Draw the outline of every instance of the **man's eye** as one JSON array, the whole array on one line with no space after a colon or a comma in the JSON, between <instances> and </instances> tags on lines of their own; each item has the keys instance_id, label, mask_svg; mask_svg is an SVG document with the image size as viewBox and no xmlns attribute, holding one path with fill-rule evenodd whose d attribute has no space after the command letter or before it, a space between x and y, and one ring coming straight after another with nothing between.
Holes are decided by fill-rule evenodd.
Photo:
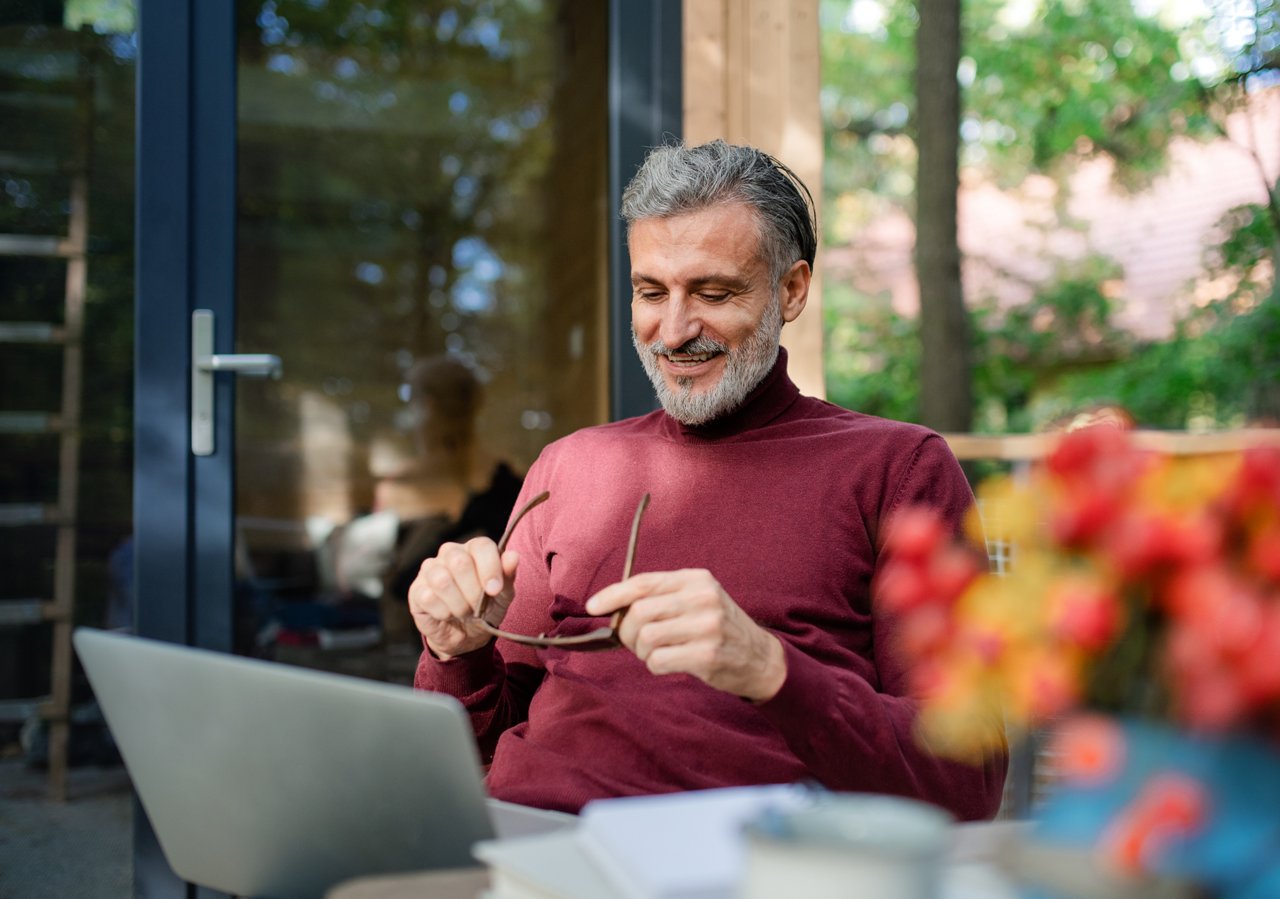
<instances>
[{"instance_id":1,"label":"man's eye","mask_svg":"<svg viewBox=\"0 0 1280 899\"><path fill-rule=\"evenodd\" d=\"M729 292L724 292L704 291L699 293L699 297L705 301L713 303L717 303L722 302L729 297Z\"/></svg>"},{"instance_id":2,"label":"man's eye","mask_svg":"<svg viewBox=\"0 0 1280 899\"><path fill-rule=\"evenodd\" d=\"M664 298L665 294L659 291L643 291L636 291L639 298L648 302L655 302L660 301Z\"/></svg>"}]
</instances>

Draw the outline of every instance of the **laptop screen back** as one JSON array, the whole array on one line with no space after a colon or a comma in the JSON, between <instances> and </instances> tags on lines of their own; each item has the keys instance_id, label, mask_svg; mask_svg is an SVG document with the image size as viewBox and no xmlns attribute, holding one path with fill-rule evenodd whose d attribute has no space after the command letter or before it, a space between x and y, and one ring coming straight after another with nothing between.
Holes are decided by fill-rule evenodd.
<instances>
[{"instance_id":1,"label":"laptop screen back","mask_svg":"<svg viewBox=\"0 0 1280 899\"><path fill-rule=\"evenodd\" d=\"M474 865L470 846L494 835L484 796L479 761L467 717L455 699L398 686L291 667L124 635L81 628L74 635L75 646L169 866L183 879L236 895L282 897L319 895L335 883L360 875Z\"/></svg>"}]
</instances>

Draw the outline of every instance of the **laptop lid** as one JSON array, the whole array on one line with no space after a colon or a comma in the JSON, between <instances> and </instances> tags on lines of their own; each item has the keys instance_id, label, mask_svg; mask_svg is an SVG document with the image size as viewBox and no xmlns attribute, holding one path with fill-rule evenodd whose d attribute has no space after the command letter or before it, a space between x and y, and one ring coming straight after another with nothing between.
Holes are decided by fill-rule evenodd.
<instances>
[{"instance_id":1,"label":"laptop lid","mask_svg":"<svg viewBox=\"0 0 1280 899\"><path fill-rule=\"evenodd\" d=\"M339 881L360 875L474 865L472 844L495 836L484 796L479 759L467 716L456 699L393 685L244 658L117 633L78 628L72 639L168 863L185 880L235 895L276 897L315 896Z\"/></svg>"}]
</instances>

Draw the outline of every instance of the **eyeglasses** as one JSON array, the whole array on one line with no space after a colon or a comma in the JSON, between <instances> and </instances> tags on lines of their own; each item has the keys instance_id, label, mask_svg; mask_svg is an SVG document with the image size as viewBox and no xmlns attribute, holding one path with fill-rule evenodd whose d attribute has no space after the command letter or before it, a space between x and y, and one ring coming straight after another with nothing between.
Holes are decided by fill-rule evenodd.
<instances>
[{"instance_id":1,"label":"eyeglasses","mask_svg":"<svg viewBox=\"0 0 1280 899\"><path fill-rule=\"evenodd\" d=\"M484 617L492 597L485 595L471 620L487 633L523 645L547 648L553 647L577 651L597 651L615 648L621 646L619 631L626 609L618 609L610 618L609 624L583 634L562 636L548 636L544 633L536 636L513 633L491 624ZM641 520L649 502L651 496L647 493L642 497L634 515L624 565L622 581L631 576ZM528 512L549 498L550 492L543 492L532 499L519 510L508 525L498 544L499 557L503 553L517 525Z\"/></svg>"}]
</instances>

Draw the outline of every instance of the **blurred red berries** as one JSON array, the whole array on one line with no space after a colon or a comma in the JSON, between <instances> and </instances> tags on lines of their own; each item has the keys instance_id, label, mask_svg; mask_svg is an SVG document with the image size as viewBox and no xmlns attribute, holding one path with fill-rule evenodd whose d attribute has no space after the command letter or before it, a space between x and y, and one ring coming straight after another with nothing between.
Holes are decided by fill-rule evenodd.
<instances>
[{"instance_id":1,"label":"blurred red berries","mask_svg":"<svg viewBox=\"0 0 1280 899\"><path fill-rule=\"evenodd\" d=\"M1093 707L1150 714L1154 709L1198 730L1246 729L1275 734L1280 723L1280 449L1263 449L1180 460L1145 451L1122 429L1099 425L1068 433L1029 475L986 482L977 491L988 538L1009 544L1010 564L1007 574L988 573L928 509L907 509L890 522L876 597L884 609L899 617L899 650L929 676L919 676L922 724L933 745L974 746L959 708L1000 707L1012 727L1031 727L1072 708Z\"/></svg>"}]
</instances>

